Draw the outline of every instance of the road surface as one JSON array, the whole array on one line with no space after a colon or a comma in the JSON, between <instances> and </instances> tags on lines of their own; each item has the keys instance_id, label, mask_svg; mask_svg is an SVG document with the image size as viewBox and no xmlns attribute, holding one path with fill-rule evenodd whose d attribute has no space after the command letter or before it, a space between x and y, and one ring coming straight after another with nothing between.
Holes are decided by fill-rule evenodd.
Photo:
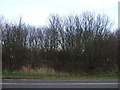
<instances>
[{"instance_id":1,"label":"road surface","mask_svg":"<svg viewBox=\"0 0 120 90\"><path fill-rule=\"evenodd\" d=\"M2 83L2 88L118 88L118 81L116 80L29 80L25 79L27 80L23 79L3 79L1 85Z\"/></svg>"}]
</instances>

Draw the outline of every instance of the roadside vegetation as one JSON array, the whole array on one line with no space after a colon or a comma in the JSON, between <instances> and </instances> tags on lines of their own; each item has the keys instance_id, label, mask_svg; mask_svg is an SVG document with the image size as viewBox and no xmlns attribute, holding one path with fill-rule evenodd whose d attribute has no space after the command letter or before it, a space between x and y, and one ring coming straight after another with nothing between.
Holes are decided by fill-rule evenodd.
<instances>
[{"instance_id":1,"label":"roadside vegetation","mask_svg":"<svg viewBox=\"0 0 120 90\"><path fill-rule=\"evenodd\" d=\"M3 75L2 78L5 79L33 79L48 80L118 80L118 74L117 73L113 73L105 74L106 73L101 74L97 75L99 74L95 75L84 75L70 74L65 73L63 74L41 74L29 73L25 73L11 72L3 72L2 75Z\"/></svg>"},{"instance_id":2,"label":"roadside vegetation","mask_svg":"<svg viewBox=\"0 0 120 90\"><path fill-rule=\"evenodd\" d=\"M22 20L21 17L19 23L12 23L4 22L3 18L0 19L0 28L2 31L2 60L3 78L26 78L49 79L54 79L51 77L55 77L55 79L82 79L89 78L87 79L93 78L98 79L96 78L103 79L116 79L117 74L118 70L118 56L119 58L118 52L119 48L120 40L118 36L120 35L120 29L115 29L117 30L112 29L112 24L110 20L107 16L93 13L91 12L83 12L82 14L78 15L59 16L58 14L50 15L48 24L45 25L47 26L41 27L43 26L38 27L25 24Z\"/></svg>"}]
</instances>

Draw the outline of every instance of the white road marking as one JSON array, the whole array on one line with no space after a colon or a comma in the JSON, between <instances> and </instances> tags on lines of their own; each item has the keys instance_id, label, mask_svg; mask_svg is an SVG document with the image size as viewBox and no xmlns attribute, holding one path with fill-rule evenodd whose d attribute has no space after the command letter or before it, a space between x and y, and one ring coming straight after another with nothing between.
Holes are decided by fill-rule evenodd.
<instances>
[{"instance_id":1,"label":"white road marking","mask_svg":"<svg viewBox=\"0 0 120 90\"><path fill-rule=\"evenodd\" d=\"M118 83L0 83L0 84L5 85L118 85Z\"/></svg>"}]
</instances>

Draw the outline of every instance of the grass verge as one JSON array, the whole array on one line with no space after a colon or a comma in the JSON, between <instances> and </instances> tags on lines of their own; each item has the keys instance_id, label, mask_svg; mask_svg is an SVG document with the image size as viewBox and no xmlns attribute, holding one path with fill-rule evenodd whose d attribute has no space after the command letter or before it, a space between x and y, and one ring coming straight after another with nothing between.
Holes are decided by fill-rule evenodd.
<instances>
[{"instance_id":1,"label":"grass verge","mask_svg":"<svg viewBox=\"0 0 120 90\"><path fill-rule=\"evenodd\" d=\"M2 79L34 79L49 80L100 80L98 79L103 80L117 80L118 79L118 75L119 74L115 73L104 74L96 75L91 76L93 75L86 76L80 75L64 74L61 75L57 74L53 74L55 75L51 74L37 74L23 73L17 73L13 72L15 73L9 72L3 72L2 75Z\"/></svg>"}]
</instances>

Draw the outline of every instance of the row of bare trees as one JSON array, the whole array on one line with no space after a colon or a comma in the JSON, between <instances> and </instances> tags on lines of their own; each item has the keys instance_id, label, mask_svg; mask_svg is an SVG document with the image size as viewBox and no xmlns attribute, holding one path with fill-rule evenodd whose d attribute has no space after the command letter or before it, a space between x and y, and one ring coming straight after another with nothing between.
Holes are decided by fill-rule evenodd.
<instances>
[{"instance_id":1,"label":"row of bare trees","mask_svg":"<svg viewBox=\"0 0 120 90\"><path fill-rule=\"evenodd\" d=\"M20 20L18 24L7 23L1 24L2 30L2 56L3 70L8 70L12 71L17 70L24 66L28 67L29 66L33 68L37 68L42 66L44 65L48 67L52 68L56 71L74 73L87 73L87 74L103 72L109 72L116 71L118 66L118 34L119 30L117 30L113 32L111 32L111 25L112 25L108 17L98 14L100 15L96 15L93 13L89 12L85 12L79 15L71 15L64 17L62 17L56 14L54 15L50 15L49 20L49 24L44 27L38 27L27 25Z\"/></svg>"}]
</instances>

